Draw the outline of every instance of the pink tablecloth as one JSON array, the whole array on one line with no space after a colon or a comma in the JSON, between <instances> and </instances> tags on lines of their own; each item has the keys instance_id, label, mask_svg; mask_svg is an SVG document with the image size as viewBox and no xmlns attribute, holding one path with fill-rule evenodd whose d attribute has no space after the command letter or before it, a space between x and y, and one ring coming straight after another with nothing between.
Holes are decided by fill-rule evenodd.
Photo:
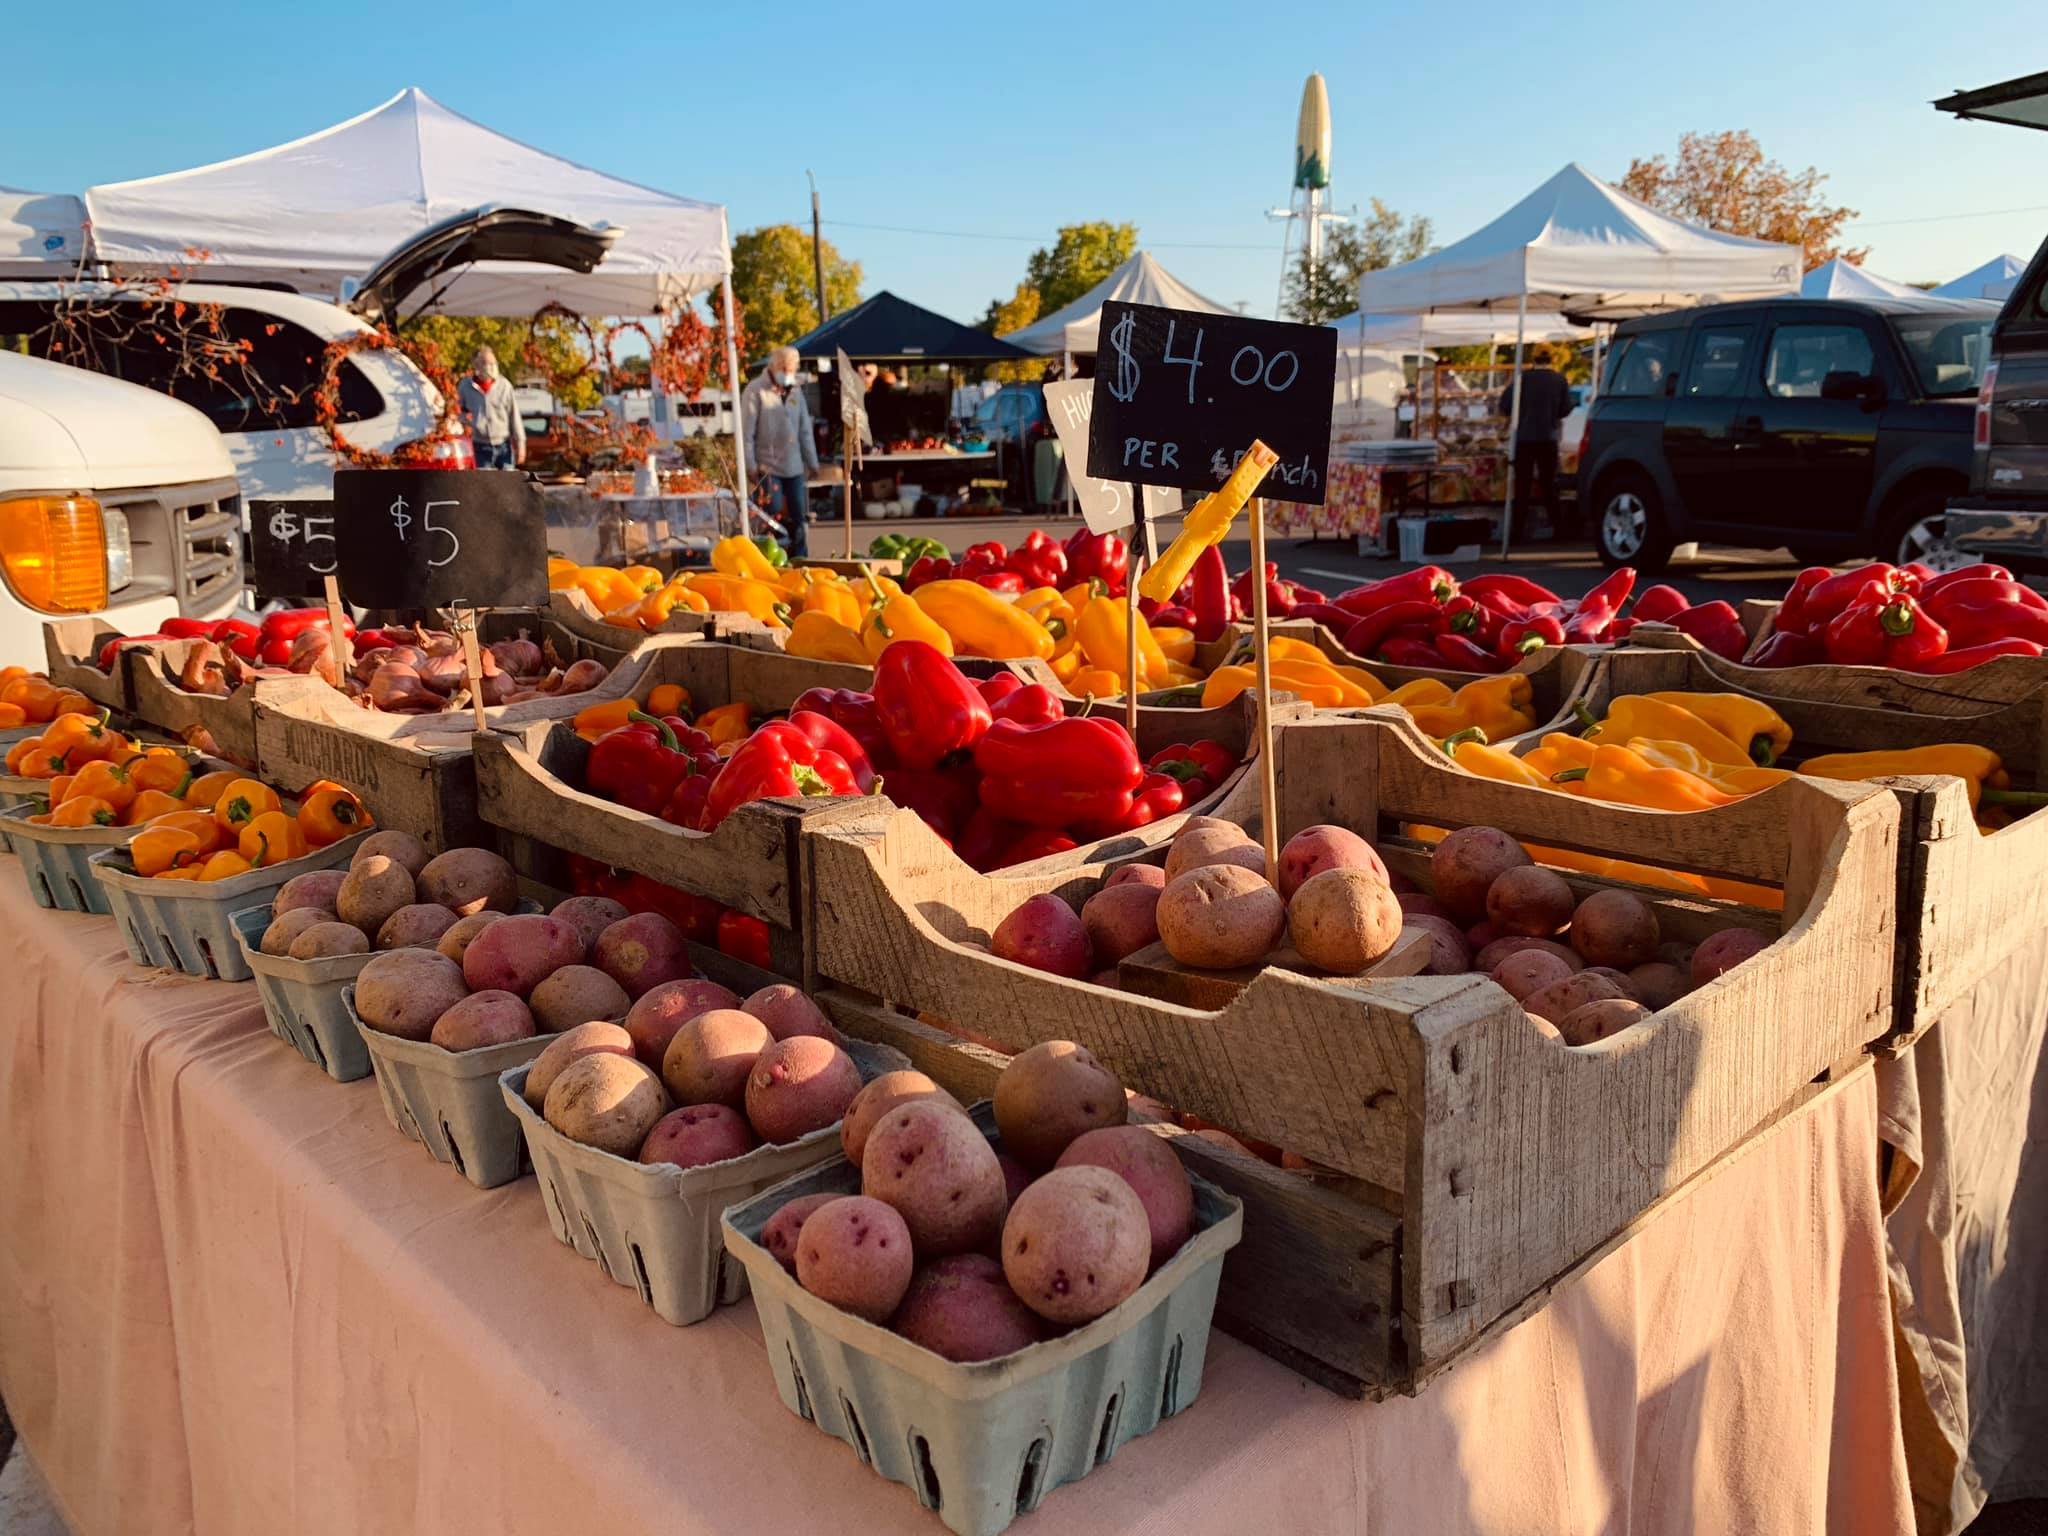
<instances>
[{"instance_id":1,"label":"pink tablecloth","mask_svg":"<svg viewBox=\"0 0 2048 1536\"><path fill-rule=\"evenodd\" d=\"M8 982L0 1019L0 1390L78 1536L124 1533L596 1533L941 1531L906 1490L883 1482L780 1406L748 1304L673 1330L551 1236L532 1180L480 1194L388 1128L371 1082L336 1086L265 1033L254 989L136 971L106 920L34 913L10 859L0 863L0 949ZM1013 1529L1179 1536L1271 1528L1435 1536L1463 1533L1878 1533L1911 1530L1874 1174L1875 1094L1866 1071L1790 1117L1663 1210L1552 1304L1412 1398L1367 1405L1338 1400L1226 1337L1215 1338L1200 1399Z\"/></svg>"}]
</instances>

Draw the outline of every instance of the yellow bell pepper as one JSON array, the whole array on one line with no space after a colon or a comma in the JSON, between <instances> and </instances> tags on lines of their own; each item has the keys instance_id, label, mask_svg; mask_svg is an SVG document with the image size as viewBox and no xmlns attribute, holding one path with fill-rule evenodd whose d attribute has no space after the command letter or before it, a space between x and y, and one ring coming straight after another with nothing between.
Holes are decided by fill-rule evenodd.
<instances>
[{"instance_id":1,"label":"yellow bell pepper","mask_svg":"<svg viewBox=\"0 0 2048 1536\"><path fill-rule=\"evenodd\" d=\"M1132 614L1131 606L1123 601L1104 597L1092 601L1078 612L1076 632L1081 650L1091 666L1115 672L1122 677L1127 665L1129 634L1126 617ZM1165 679L1166 658L1141 611L1135 614L1140 670L1144 677Z\"/></svg>"},{"instance_id":2,"label":"yellow bell pepper","mask_svg":"<svg viewBox=\"0 0 2048 1536\"><path fill-rule=\"evenodd\" d=\"M681 685L672 683L662 683L656 685L649 691L645 706L645 711L658 717L679 715L690 708L693 700L689 690Z\"/></svg>"},{"instance_id":3,"label":"yellow bell pepper","mask_svg":"<svg viewBox=\"0 0 2048 1536\"><path fill-rule=\"evenodd\" d=\"M1249 666L1227 665L1210 672L1201 696L1201 708L1215 708L1232 701L1248 690L1256 687L1256 670ZM1279 666L1273 666L1273 689L1294 694L1316 708L1335 708L1344 705L1345 689L1337 682L1316 683L1299 680L1283 680Z\"/></svg>"},{"instance_id":4,"label":"yellow bell pepper","mask_svg":"<svg viewBox=\"0 0 2048 1536\"><path fill-rule=\"evenodd\" d=\"M666 579L661 571L656 568L642 564L632 564L620 569L619 574L644 595L660 588Z\"/></svg>"},{"instance_id":5,"label":"yellow bell pepper","mask_svg":"<svg viewBox=\"0 0 2048 1536\"><path fill-rule=\"evenodd\" d=\"M1581 738L1560 732L1551 732L1544 736L1540 744L1523 755L1523 761L1555 787L1578 792L1582 791L1582 779L1559 781L1557 776L1570 770L1590 768L1597 747Z\"/></svg>"},{"instance_id":6,"label":"yellow bell pepper","mask_svg":"<svg viewBox=\"0 0 2048 1536\"><path fill-rule=\"evenodd\" d=\"M636 603L645 593L618 570L605 567L582 567L577 572L573 585L584 593L599 614L610 614Z\"/></svg>"},{"instance_id":7,"label":"yellow bell pepper","mask_svg":"<svg viewBox=\"0 0 2048 1536\"><path fill-rule=\"evenodd\" d=\"M1694 747L1710 759L1734 768L1752 764L1746 741L1740 745L1688 709L1641 695L1626 695L1612 700L1597 725L1585 733L1588 740L1604 744L1620 744L1637 737L1682 743Z\"/></svg>"},{"instance_id":8,"label":"yellow bell pepper","mask_svg":"<svg viewBox=\"0 0 2048 1536\"><path fill-rule=\"evenodd\" d=\"M593 743L609 733L626 725L631 712L642 707L638 701L629 697L588 705L573 717L571 727L581 739Z\"/></svg>"},{"instance_id":9,"label":"yellow bell pepper","mask_svg":"<svg viewBox=\"0 0 2048 1536\"><path fill-rule=\"evenodd\" d=\"M1106 584L1098 578L1092 578L1063 590L1060 595L1072 613L1079 616L1093 600L1109 595Z\"/></svg>"},{"instance_id":10,"label":"yellow bell pepper","mask_svg":"<svg viewBox=\"0 0 2048 1536\"><path fill-rule=\"evenodd\" d=\"M659 630L668 620L679 600L679 594L688 589L666 586L647 594L629 611L637 627L648 632Z\"/></svg>"},{"instance_id":11,"label":"yellow bell pepper","mask_svg":"<svg viewBox=\"0 0 2048 1536\"><path fill-rule=\"evenodd\" d=\"M807 610L796 617L784 645L787 653L802 658L867 666L871 664L858 631L825 612Z\"/></svg>"},{"instance_id":12,"label":"yellow bell pepper","mask_svg":"<svg viewBox=\"0 0 2048 1536\"><path fill-rule=\"evenodd\" d=\"M1166 665L1167 676L1166 681L1168 686L1177 687L1204 682L1206 674L1196 667L1175 661L1169 660Z\"/></svg>"},{"instance_id":13,"label":"yellow bell pepper","mask_svg":"<svg viewBox=\"0 0 2048 1536\"><path fill-rule=\"evenodd\" d=\"M1436 678L1419 678L1383 694L1376 702L1401 706L1405 709L1448 704L1454 696L1447 684Z\"/></svg>"},{"instance_id":14,"label":"yellow bell pepper","mask_svg":"<svg viewBox=\"0 0 2048 1536\"><path fill-rule=\"evenodd\" d=\"M1467 739L1451 749L1451 755L1461 768L1478 776L1506 783L1546 789L1555 789L1543 775L1506 749Z\"/></svg>"},{"instance_id":15,"label":"yellow bell pepper","mask_svg":"<svg viewBox=\"0 0 2048 1536\"><path fill-rule=\"evenodd\" d=\"M1053 637L1034 617L975 581L946 579L925 583L910 598L953 639L955 652L1003 660L1031 658L1050 659L1055 647Z\"/></svg>"},{"instance_id":16,"label":"yellow bell pepper","mask_svg":"<svg viewBox=\"0 0 2048 1536\"><path fill-rule=\"evenodd\" d=\"M864 611L903 595L903 590L899 583L888 577L877 574L872 582L865 577L854 580L849 585L857 601Z\"/></svg>"},{"instance_id":17,"label":"yellow bell pepper","mask_svg":"<svg viewBox=\"0 0 2048 1536\"><path fill-rule=\"evenodd\" d=\"M773 584L780 579L780 572L747 537L734 535L715 543L710 554L711 566L718 572Z\"/></svg>"},{"instance_id":18,"label":"yellow bell pepper","mask_svg":"<svg viewBox=\"0 0 2048 1536\"><path fill-rule=\"evenodd\" d=\"M1707 894L1707 881L1689 872L1670 870L1573 850L1559 849L1523 844L1525 851L1540 863L1591 875L1604 879L1623 881L1695 895Z\"/></svg>"},{"instance_id":19,"label":"yellow bell pepper","mask_svg":"<svg viewBox=\"0 0 2048 1536\"><path fill-rule=\"evenodd\" d=\"M1792 727L1764 701L1735 693L1656 692L1643 697L1686 710L1748 752L1751 760L1766 767L1787 752L1793 739Z\"/></svg>"},{"instance_id":20,"label":"yellow bell pepper","mask_svg":"<svg viewBox=\"0 0 2048 1536\"><path fill-rule=\"evenodd\" d=\"M1279 455L1255 438L1221 487L1208 495L1186 514L1180 534L1154 564L1146 569L1139 581L1139 594L1163 603L1170 601L1205 548L1220 542Z\"/></svg>"},{"instance_id":21,"label":"yellow bell pepper","mask_svg":"<svg viewBox=\"0 0 2048 1536\"><path fill-rule=\"evenodd\" d=\"M566 590L575 586L577 573L580 569L576 563L559 557L550 556L547 561L549 591Z\"/></svg>"},{"instance_id":22,"label":"yellow bell pepper","mask_svg":"<svg viewBox=\"0 0 2048 1536\"><path fill-rule=\"evenodd\" d=\"M1373 704L1387 700L1390 692L1382 682L1365 668L1352 665L1330 663L1330 669L1341 678L1363 691Z\"/></svg>"},{"instance_id":23,"label":"yellow bell pepper","mask_svg":"<svg viewBox=\"0 0 2048 1536\"><path fill-rule=\"evenodd\" d=\"M1168 662L1191 664L1194 658L1195 642L1193 631L1169 626L1162 627L1154 626L1150 632Z\"/></svg>"},{"instance_id":24,"label":"yellow bell pepper","mask_svg":"<svg viewBox=\"0 0 2048 1536\"><path fill-rule=\"evenodd\" d=\"M1063 683L1070 685L1075 677L1087 664L1077 645L1070 644L1067 648L1056 652L1051 664L1056 677Z\"/></svg>"},{"instance_id":25,"label":"yellow bell pepper","mask_svg":"<svg viewBox=\"0 0 2048 1536\"><path fill-rule=\"evenodd\" d=\"M828 579L812 582L803 597L802 612L824 614L849 629L857 632L864 615L863 606L848 584L826 573Z\"/></svg>"},{"instance_id":26,"label":"yellow bell pepper","mask_svg":"<svg viewBox=\"0 0 2048 1536\"><path fill-rule=\"evenodd\" d=\"M714 573L694 573L683 580L686 587L704 595L712 609L745 613L763 622L780 627L788 627L789 609L781 590L763 581Z\"/></svg>"},{"instance_id":27,"label":"yellow bell pepper","mask_svg":"<svg viewBox=\"0 0 2048 1536\"><path fill-rule=\"evenodd\" d=\"M1587 796L1604 801L1648 809L1683 812L1715 808L1733 803L1740 797L1724 793L1709 782L1685 771L1653 764L1628 747L1596 744L1594 759L1588 768L1569 771L1583 774Z\"/></svg>"},{"instance_id":28,"label":"yellow bell pepper","mask_svg":"<svg viewBox=\"0 0 2048 1536\"><path fill-rule=\"evenodd\" d=\"M919 640L932 645L948 656L955 654L952 638L919 604L913 595L902 594L889 599L881 606L869 611L860 632L863 649L870 663L878 660L883 650L897 639Z\"/></svg>"},{"instance_id":29,"label":"yellow bell pepper","mask_svg":"<svg viewBox=\"0 0 2048 1536\"><path fill-rule=\"evenodd\" d=\"M1997 752L1960 742L1900 750L1826 754L1809 759L1798 767L1802 774L1839 781L1857 782L1886 777L1945 774L1960 777L1965 782L1974 812L1987 791L2009 792L2010 779Z\"/></svg>"},{"instance_id":30,"label":"yellow bell pepper","mask_svg":"<svg viewBox=\"0 0 2048 1536\"><path fill-rule=\"evenodd\" d=\"M1497 742L1535 727L1531 687L1526 674L1504 673L1476 680L1458 689L1447 704L1408 706L1410 714L1428 735L1441 740L1475 727L1485 732L1488 741Z\"/></svg>"},{"instance_id":31,"label":"yellow bell pepper","mask_svg":"<svg viewBox=\"0 0 2048 1536\"><path fill-rule=\"evenodd\" d=\"M1082 667L1066 685L1075 695L1085 698L1121 697L1124 685L1121 673L1102 668Z\"/></svg>"},{"instance_id":32,"label":"yellow bell pepper","mask_svg":"<svg viewBox=\"0 0 2048 1536\"><path fill-rule=\"evenodd\" d=\"M1715 762L1695 748L1682 743L1658 741L1647 738L1634 738L1624 744L1644 758L1660 766L1675 768L1704 779L1728 793L1743 796L1759 792L1794 776L1791 771L1764 767L1735 768Z\"/></svg>"}]
</instances>

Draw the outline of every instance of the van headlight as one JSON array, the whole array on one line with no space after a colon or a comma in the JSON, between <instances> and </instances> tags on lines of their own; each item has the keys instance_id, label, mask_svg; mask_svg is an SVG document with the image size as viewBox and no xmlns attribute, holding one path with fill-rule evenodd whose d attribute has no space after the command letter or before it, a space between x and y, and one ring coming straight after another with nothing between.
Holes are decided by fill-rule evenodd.
<instances>
[{"instance_id":1,"label":"van headlight","mask_svg":"<svg viewBox=\"0 0 2048 1536\"><path fill-rule=\"evenodd\" d=\"M106 547L107 587L110 593L118 593L131 584L134 578L134 564L129 520L124 512L115 508L103 507L101 513Z\"/></svg>"},{"instance_id":2,"label":"van headlight","mask_svg":"<svg viewBox=\"0 0 2048 1536\"><path fill-rule=\"evenodd\" d=\"M0 499L0 571L12 592L27 606L49 613L93 613L107 606L110 562L101 504L89 496L32 496Z\"/></svg>"}]
</instances>

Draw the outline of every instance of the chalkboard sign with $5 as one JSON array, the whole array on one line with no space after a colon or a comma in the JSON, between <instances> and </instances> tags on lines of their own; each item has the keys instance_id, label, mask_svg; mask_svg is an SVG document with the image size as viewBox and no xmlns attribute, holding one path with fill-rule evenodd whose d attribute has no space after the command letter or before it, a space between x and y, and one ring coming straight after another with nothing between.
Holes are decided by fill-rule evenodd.
<instances>
[{"instance_id":1,"label":"chalkboard sign with $5","mask_svg":"<svg viewBox=\"0 0 2048 1536\"><path fill-rule=\"evenodd\" d=\"M401 609L437 607L544 607L548 602L544 500L540 488L520 473L488 470L397 470L337 470L335 477L335 545L341 589L349 602L363 607Z\"/></svg>"}]
</instances>

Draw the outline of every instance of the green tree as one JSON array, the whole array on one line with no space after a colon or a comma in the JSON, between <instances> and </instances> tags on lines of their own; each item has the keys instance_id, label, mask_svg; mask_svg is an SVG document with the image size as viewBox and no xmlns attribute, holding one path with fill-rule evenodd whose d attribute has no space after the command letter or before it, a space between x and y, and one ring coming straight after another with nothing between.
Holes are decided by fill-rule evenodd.
<instances>
[{"instance_id":1,"label":"green tree","mask_svg":"<svg viewBox=\"0 0 2048 1536\"><path fill-rule=\"evenodd\" d=\"M594 366L581 328L554 315L543 318L538 325L525 318L433 315L414 318L400 326L404 339L414 343L430 343L438 349L442 360L453 372L462 373L479 346L489 346L499 359L502 373L516 384L531 384L552 389L559 402L572 411L598 406L602 383ZM591 322L594 333L602 322Z\"/></svg>"},{"instance_id":2,"label":"green tree","mask_svg":"<svg viewBox=\"0 0 2048 1536\"><path fill-rule=\"evenodd\" d=\"M1092 221L1060 227L1054 245L1034 251L1026 263L1026 283L1038 292L1041 314L1051 314L1084 294L1134 254L1138 236L1136 225Z\"/></svg>"},{"instance_id":3,"label":"green tree","mask_svg":"<svg viewBox=\"0 0 2048 1536\"><path fill-rule=\"evenodd\" d=\"M747 231L732 240L732 283L735 296L745 311L751 351L757 358L808 333L820 323L816 301L814 264L809 236L792 224L778 224ZM827 299L834 315L860 302L861 264L845 260L828 240L821 245Z\"/></svg>"},{"instance_id":4,"label":"green tree","mask_svg":"<svg viewBox=\"0 0 2048 1536\"><path fill-rule=\"evenodd\" d=\"M1674 162L1659 156L1632 160L1619 188L1659 211L1721 232L1801 246L1808 271L1836 256L1859 263L1868 249L1845 249L1837 243L1843 227L1857 216L1857 210L1827 203L1820 194L1827 177L1812 166L1796 173L1765 157L1753 134L1738 130L1713 134L1683 133Z\"/></svg>"},{"instance_id":5,"label":"green tree","mask_svg":"<svg viewBox=\"0 0 2048 1536\"><path fill-rule=\"evenodd\" d=\"M1371 200L1371 212L1348 225L1325 227L1322 260L1313 262L1304 248L1285 278L1281 309L1287 318L1306 324L1326 324L1356 310L1358 279L1362 274L1413 260L1428 252L1433 231L1430 219L1403 216L1376 198Z\"/></svg>"},{"instance_id":6,"label":"green tree","mask_svg":"<svg viewBox=\"0 0 2048 1536\"><path fill-rule=\"evenodd\" d=\"M1019 282L1010 300L993 300L979 322L979 327L990 335L1001 336L1026 326L1038 319L1044 307L1040 293L1029 281ZM996 364L987 370L987 377L1002 382L1036 381L1043 378L1047 367L1044 359Z\"/></svg>"}]
</instances>

